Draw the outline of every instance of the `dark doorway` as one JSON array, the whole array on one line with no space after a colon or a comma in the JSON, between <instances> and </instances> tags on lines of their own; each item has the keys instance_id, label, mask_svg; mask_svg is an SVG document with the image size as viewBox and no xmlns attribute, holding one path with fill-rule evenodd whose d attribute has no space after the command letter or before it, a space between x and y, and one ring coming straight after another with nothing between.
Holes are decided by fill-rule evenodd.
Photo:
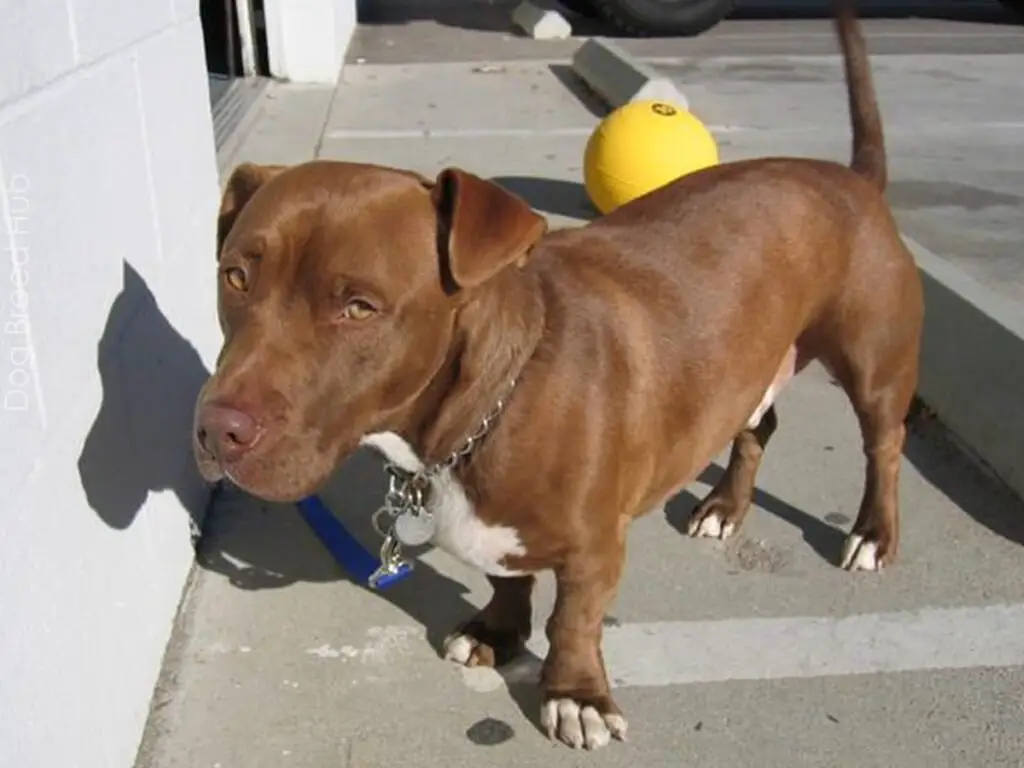
<instances>
[{"instance_id":1,"label":"dark doorway","mask_svg":"<svg viewBox=\"0 0 1024 768\"><path fill-rule=\"evenodd\" d=\"M206 65L217 145L219 149L258 97L269 74L269 62L263 5L263 0L199 0L200 18L203 31Z\"/></svg>"},{"instance_id":2,"label":"dark doorway","mask_svg":"<svg viewBox=\"0 0 1024 768\"><path fill-rule=\"evenodd\" d=\"M226 95L233 80L244 75L241 48L241 40L238 28L238 16L235 0L200 0L200 16L203 32L207 71L209 78L211 103L215 106Z\"/></svg>"}]
</instances>

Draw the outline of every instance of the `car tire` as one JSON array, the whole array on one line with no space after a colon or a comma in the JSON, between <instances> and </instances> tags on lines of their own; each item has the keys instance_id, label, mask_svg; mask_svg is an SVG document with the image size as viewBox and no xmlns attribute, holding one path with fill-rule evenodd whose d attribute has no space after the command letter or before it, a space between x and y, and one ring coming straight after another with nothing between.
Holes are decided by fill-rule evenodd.
<instances>
[{"instance_id":1,"label":"car tire","mask_svg":"<svg viewBox=\"0 0 1024 768\"><path fill-rule=\"evenodd\" d=\"M579 15L590 18L596 17L598 13L591 0L557 0L558 3L568 10Z\"/></svg>"},{"instance_id":2,"label":"car tire","mask_svg":"<svg viewBox=\"0 0 1024 768\"><path fill-rule=\"evenodd\" d=\"M734 0L591 0L603 17L625 33L636 36L672 35L689 37L701 34L719 23L733 10Z\"/></svg>"}]
</instances>

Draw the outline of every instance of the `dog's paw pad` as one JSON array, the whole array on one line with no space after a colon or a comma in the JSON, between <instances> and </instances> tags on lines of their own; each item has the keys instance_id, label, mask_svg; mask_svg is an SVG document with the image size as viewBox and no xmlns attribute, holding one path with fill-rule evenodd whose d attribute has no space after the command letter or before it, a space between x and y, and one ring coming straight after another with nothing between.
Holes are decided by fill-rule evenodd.
<instances>
[{"instance_id":1,"label":"dog's paw pad","mask_svg":"<svg viewBox=\"0 0 1024 768\"><path fill-rule=\"evenodd\" d=\"M575 749L582 748L592 750L606 746L613 738L624 741L626 737L627 722L621 714L611 713L602 715L594 706L581 705L571 698L548 699L542 706L541 724L550 739L558 740Z\"/></svg>"},{"instance_id":2,"label":"dog's paw pad","mask_svg":"<svg viewBox=\"0 0 1024 768\"><path fill-rule=\"evenodd\" d=\"M862 535L857 533L851 533L846 540L842 553L841 564L842 568L849 571L855 571L859 570L876 572L883 570L883 562L879 542L866 538Z\"/></svg>"},{"instance_id":3,"label":"dog's paw pad","mask_svg":"<svg viewBox=\"0 0 1024 768\"><path fill-rule=\"evenodd\" d=\"M718 511L712 511L702 515L699 511L690 518L687 531L689 536L697 538L714 538L722 540L730 538L735 532L736 527L734 523L725 519Z\"/></svg>"}]
</instances>

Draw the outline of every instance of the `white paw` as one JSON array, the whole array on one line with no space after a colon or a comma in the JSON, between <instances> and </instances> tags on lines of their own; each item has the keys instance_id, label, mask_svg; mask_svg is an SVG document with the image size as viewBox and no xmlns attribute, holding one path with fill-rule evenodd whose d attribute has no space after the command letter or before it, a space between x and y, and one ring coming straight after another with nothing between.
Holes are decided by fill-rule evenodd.
<instances>
[{"instance_id":1,"label":"white paw","mask_svg":"<svg viewBox=\"0 0 1024 768\"><path fill-rule=\"evenodd\" d=\"M580 705L572 699L550 699L543 704L540 718L542 726L551 740L557 739L573 748L596 749L607 745L613 737L622 741L626 739L627 722L623 716L618 714L601 715L595 707Z\"/></svg>"},{"instance_id":2,"label":"white paw","mask_svg":"<svg viewBox=\"0 0 1024 768\"><path fill-rule=\"evenodd\" d=\"M882 571L882 564L879 554L879 546L877 542L865 539L861 534L851 533L846 540L843 550L841 562L841 567L846 570L853 571L859 570L870 571Z\"/></svg>"},{"instance_id":3,"label":"white paw","mask_svg":"<svg viewBox=\"0 0 1024 768\"><path fill-rule=\"evenodd\" d=\"M465 665L470 661L473 652L477 646L477 642L468 636L461 634L455 634L448 638L444 645L444 659Z\"/></svg>"},{"instance_id":4,"label":"white paw","mask_svg":"<svg viewBox=\"0 0 1024 768\"><path fill-rule=\"evenodd\" d=\"M713 511L702 517L696 514L691 517L688 526L688 534L692 537L715 538L722 540L728 539L735 531L735 524L731 522L725 522L719 513Z\"/></svg>"}]
</instances>

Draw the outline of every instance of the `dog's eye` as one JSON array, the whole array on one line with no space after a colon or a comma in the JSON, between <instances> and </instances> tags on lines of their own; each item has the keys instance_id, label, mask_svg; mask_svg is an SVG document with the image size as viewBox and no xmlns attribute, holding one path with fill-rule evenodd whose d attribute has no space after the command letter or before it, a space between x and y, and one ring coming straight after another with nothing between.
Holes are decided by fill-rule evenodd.
<instances>
[{"instance_id":1,"label":"dog's eye","mask_svg":"<svg viewBox=\"0 0 1024 768\"><path fill-rule=\"evenodd\" d=\"M243 292L247 289L248 285L247 276L244 270L238 267L230 267L224 270L224 278L228 285L235 290Z\"/></svg>"},{"instance_id":2,"label":"dog's eye","mask_svg":"<svg viewBox=\"0 0 1024 768\"><path fill-rule=\"evenodd\" d=\"M356 298L349 301L344 308L342 314L344 318L349 320L360 321L368 319L374 315L377 311L375 307L365 300Z\"/></svg>"}]
</instances>

